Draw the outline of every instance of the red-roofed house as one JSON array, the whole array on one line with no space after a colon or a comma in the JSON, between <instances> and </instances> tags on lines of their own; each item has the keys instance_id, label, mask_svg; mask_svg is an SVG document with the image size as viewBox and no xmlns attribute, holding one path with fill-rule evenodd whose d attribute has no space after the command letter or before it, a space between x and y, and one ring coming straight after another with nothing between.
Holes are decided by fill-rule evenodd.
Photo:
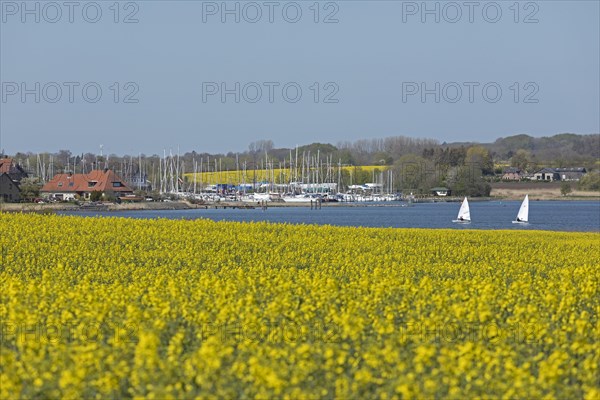
<instances>
[{"instance_id":1,"label":"red-roofed house","mask_svg":"<svg viewBox=\"0 0 600 400\"><path fill-rule=\"evenodd\" d=\"M109 196L113 196L118 197L132 194L133 190L125 184L126 183L111 170L106 169L104 170L95 170L85 174L57 174L47 183L42 187L41 192L49 195L49 197L60 200L69 200L79 196L85 199L89 199L92 192L101 192L104 197Z\"/></svg>"},{"instance_id":2,"label":"red-roofed house","mask_svg":"<svg viewBox=\"0 0 600 400\"><path fill-rule=\"evenodd\" d=\"M0 159L0 175L6 173L12 180L16 182L20 182L24 178L28 176L27 172L12 158L5 157Z\"/></svg>"}]
</instances>

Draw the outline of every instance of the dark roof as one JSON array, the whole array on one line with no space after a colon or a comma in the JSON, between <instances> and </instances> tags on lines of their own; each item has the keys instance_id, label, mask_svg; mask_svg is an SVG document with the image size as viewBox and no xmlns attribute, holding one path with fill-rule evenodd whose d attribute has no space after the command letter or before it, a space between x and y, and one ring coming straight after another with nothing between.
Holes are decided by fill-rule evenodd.
<instances>
[{"instance_id":1,"label":"dark roof","mask_svg":"<svg viewBox=\"0 0 600 400\"><path fill-rule=\"evenodd\" d=\"M0 158L0 174L5 173L18 176L19 175L23 176L27 176L27 174L23 168L12 158ZM13 175L11 178L16 178Z\"/></svg>"},{"instance_id":2,"label":"dark roof","mask_svg":"<svg viewBox=\"0 0 600 400\"><path fill-rule=\"evenodd\" d=\"M4 180L15 185L16 189L20 191L19 182L12 179L10 175L8 173L4 172L2 173L0 173L0 180Z\"/></svg>"},{"instance_id":3,"label":"dark roof","mask_svg":"<svg viewBox=\"0 0 600 400\"><path fill-rule=\"evenodd\" d=\"M586 169L582 167L571 167L569 168L556 168L555 171L558 172L574 172L585 173L586 171Z\"/></svg>"},{"instance_id":4,"label":"dark roof","mask_svg":"<svg viewBox=\"0 0 600 400\"><path fill-rule=\"evenodd\" d=\"M587 172L585 168L581 167L556 168L554 168L546 167L536 173L559 173L568 172L585 173Z\"/></svg>"}]
</instances>

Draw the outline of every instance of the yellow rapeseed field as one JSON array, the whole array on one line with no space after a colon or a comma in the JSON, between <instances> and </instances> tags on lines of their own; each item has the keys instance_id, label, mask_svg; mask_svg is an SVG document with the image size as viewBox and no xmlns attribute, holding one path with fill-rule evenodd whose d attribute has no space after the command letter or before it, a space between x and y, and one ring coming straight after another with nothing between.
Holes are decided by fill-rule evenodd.
<instances>
[{"instance_id":1,"label":"yellow rapeseed field","mask_svg":"<svg viewBox=\"0 0 600 400\"><path fill-rule=\"evenodd\" d=\"M207 220L139 220L119 218L92 218L0 213L1 264L0 269L0 398L232 398L347 399L370 398L599 398L600 234L592 233L344 228L340 227L252 223L214 222Z\"/></svg>"},{"instance_id":2,"label":"yellow rapeseed field","mask_svg":"<svg viewBox=\"0 0 600 400\"><path fill-rule=\"evenodd\" d=\"M184 176L188 182L193 182L196 174L196 182L206 184L232 184L236 185L244 183L251 184L255 181L258 182L265 182L274 180L277 183L288 184L293 178L290 169L274 168L273 170L257 169L256 171L252 169L247 169L246 171L238 170L212 172L186 173ZM388 171L389 166L342 166L341 170L353 175L357 171L362 171L368 173ZM337 165L334 168L334 177L337 177ZM321 179L323 179L323 174L327 171L321 170ZM301 171L300 168L296 175L300 175Z\"/></svg>"}]
</instances>

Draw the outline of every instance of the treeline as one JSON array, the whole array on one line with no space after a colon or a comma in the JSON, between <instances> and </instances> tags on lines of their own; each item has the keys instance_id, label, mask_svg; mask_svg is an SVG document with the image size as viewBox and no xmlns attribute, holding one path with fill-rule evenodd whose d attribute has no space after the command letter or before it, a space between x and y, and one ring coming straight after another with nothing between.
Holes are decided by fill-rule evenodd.
<instances>
[{"instance_id":1,"label":"treeline","mask_svg":"<svg viewBox=\"0 0 600 400\"><path fill-rule=\"evenodd\" d=\"M421 155L409 154L402 156L394 163L393 170L395 175L399 177L398 187L404 191L409 190L421 194L428 194L433 187L448 187L455 195L476 197L481 196L489 196L491 190L490 177L494 175L494 163L490 151L484 147L479 145L469 147L462 146L457 148L443 147L424 149Z\"/></svg>"},{"instance_id":2,"label":"treeline","mask_svg":"<svg viewBox=\"0 0 600 400\"><path fill-rule=\"evenodd\" d=\"M500 160L510 160L520 151L528 155L532 161L546 166L559 167L568 167L577 165L590 166L600 159L600 134L581 135L569 133L564 133L548 137L541 137L537 138L522 134L498 139L493 143L485 145L491 152L494 158Z\"/></svg>"},{"instance_id":3,"label":"treeline","mask_svg":"<svg viewBox=\"0 0 600 400\"><path fill-rule=\"evenodd\" d=\"M170 150L164 150L161 154L111 155L105 156L91 153L75 154L68 150L61 150L56 153L17 153L13 157L32 174L46 181L56 173L69 171L74 173L85 172L100 168L111 168L130 182L142 176L155 184L164 174L164 168L171 168L182 178L186 173L275 168L300 168L303 163L330 170L339 166L375 165L380 167L376 173L357 170L356 176L341 175L344 184L362 184L376 180L392 183L394 190L411 191L426 193L434 186L448 186L458 195L464 194L473 196L489 194L489 181L507 166L517 167L524 171L533 172L542 167L585 167L590 171L598 169L600 156L600 134L584 135L560 134L550 137L535 138L527 135L518 135L500 139L488 144L462 143L440 143L436 140L398 136L379 139L367 139L340 142L335 145L324 143L314 143L293 148L276 148L272 140L260 140L250 143L246 151L213 154L195 151L177 154ZM165 155L169 160L169 164L165 164Z\"/></svg>"},{"instance_id":4,"label":"treeline","mask_svg":"<svg viewBox=\"0 0 600 400\"><path fill-rule=\"evenodd\" d=\"M314 143L293 148L275 148L273 140L260 140L250 143L247 150L242 152L214 153L191 151L178 154L171 149L166 149L160 154L147 155L143 154L121 155L113 154L101 156L93 153L76 154L68 150L61 150L55 153L18 153L14 155L18 162L34 174L49 173L57 173L67 171L78 172L91 169L108 167L125 174L140 169L148 172L159 166L161 158L172 156L178 158L181 171L188 173L200 169L204 172L234 170L242 168L257 169L265 168L266 164L273 166L289 167L290 163L301 163L302 157L317 157L322 161L328 160L336 165L373 165L390 166L400 157L406 154L421 154L425 148L439 146L438 142L432 139L422 139L399 136L382 139L358 140L354 142L343 142L335 146L331 144Z\"/></svg>"}]
</instances>

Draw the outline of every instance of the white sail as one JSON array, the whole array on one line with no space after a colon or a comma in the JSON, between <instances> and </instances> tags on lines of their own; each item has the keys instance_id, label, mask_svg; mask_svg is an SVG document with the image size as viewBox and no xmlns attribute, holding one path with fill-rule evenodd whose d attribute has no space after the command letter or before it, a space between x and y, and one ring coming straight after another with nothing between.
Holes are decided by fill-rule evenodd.
<instances>
[{"instance_id":1,"label":"white sail","mask_svg":"<svg viewBox=\"0 0 600 400\"><path fill-rule=\"evenodd\" d=\"M466 197L465 197L462 203L458 213L457 219L452 222L469 222L471 221L470 212L468 201Z\"/></svg>"},{"instance_id":2,"label":"white sail","mask_svg":"<svg viewBox=\"0 0 600 400\"><path fill-rule=\"evenodd\" d=\"M514 222L528 222L529 204L528 195L526 195L522 203L518 212L516 221Z\"/></svg>"}]
</instances>

